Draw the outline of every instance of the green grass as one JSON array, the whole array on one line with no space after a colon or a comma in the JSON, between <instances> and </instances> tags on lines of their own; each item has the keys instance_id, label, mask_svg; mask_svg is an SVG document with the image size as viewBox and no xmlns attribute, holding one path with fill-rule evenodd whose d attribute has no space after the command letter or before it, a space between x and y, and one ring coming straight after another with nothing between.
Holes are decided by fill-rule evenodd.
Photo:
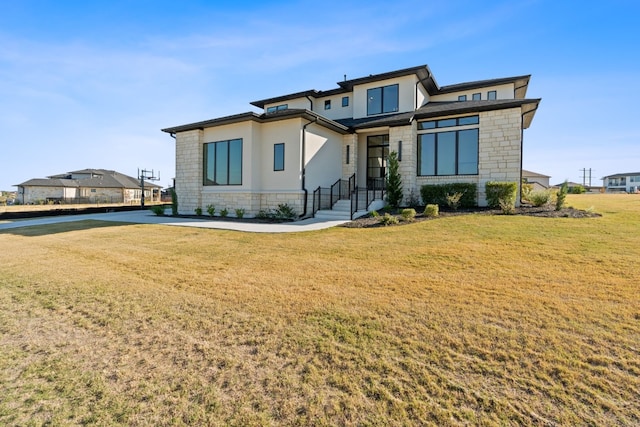
<instances>
[{"instance_id":1,"label":"green grass","mask_svg":"<svg viewBox=\"0 0 640 427\"><path fill-rule=\"evenodd\" d=\"M640 267L640 198L633 195L569 195L567 204L603 213L603 217L584 219L472 215L443 218L397 227L369 229L338 228L307 233L265 235L190 228L86 222L1 231L0 235L0 425L609 425L640 424Z\"/></svg>"}]
</instances>

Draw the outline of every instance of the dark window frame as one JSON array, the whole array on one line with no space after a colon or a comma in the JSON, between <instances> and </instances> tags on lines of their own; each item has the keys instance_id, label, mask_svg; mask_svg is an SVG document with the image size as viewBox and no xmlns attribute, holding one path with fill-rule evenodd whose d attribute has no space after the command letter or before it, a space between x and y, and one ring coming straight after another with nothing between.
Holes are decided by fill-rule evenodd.
<instances>
[{"instance_id":1,"label":"dark window frame","mask_svg":"<svg viewBox=\"0 0 640 427\"><path fill-rule=\"evenodd\" d=\"M273 166L275 171L285 171L285 143L275 143L274 146L274 162Z\"/></svg>"},{"instance_id":2,"label":"dark window frame","mask_svg":"<svg viewBox=\"0 0 640 427\"><path fill-rule=\"evenodd\" d=\"M204 144L203 151L203 186L233 186L242 185L243 169L243 138L236 138L228 140L209 142ZM226 155L226 176L224 182L219 183L215 181L218 174L218 151L225 145ZM239 158L239 165L232 164L232 144L239 143ZM233 174L235 167L239 167L239 182L234 182L230 183ZM212 164L212 176L208 176L208 163ZM223 164L224 158L221 162Z\"/></svg>"},{"instance_id":3,"label":"dark window frame","mask_svg":"<svg viewBox=\"0 0 640 427\"><path fill-rule=\"evenodd\" d=\"M472 100L476 101L477 100L481 100L481 95L483 94L479 93L474 93L472 96Z\"/></svg>"},{"instance_id":4,"label":"dark window frame","mask_svg":"<svg viewBox=\"0 0 640 427\"><path fill-rule=\"evenodd\" d=\"M467 95L459 95L458 97L458 101L467 101Z\"/></svg>"},{"instance_id":5,"label":"dark window frame","mask_svg":"<svg viewBox=\"0 0 640 427\"><path fill-rule=\"evenodd\" d=\"M383 86L367 89L367 116L377 115L382 114L390 113L399 111L399 102L400 98L399 91L399 84L395 84ZM395 88L395 95L393 95L395 98L395 108L385 109L385 90L390 90L391 88ZM372 99L372 95L370 95L372 91L377 91L380 90L379 103L379 112L377 107L372 113L370 99Z\"/></svg>"},{"instance_id":6,"label":"dark window frame","mask_svg":"<svg viewBox=\"0 0 640 427\"><path fill-rule=\"evenodd\" d=\"M490 100L497 100L497 92L496 90L492 90L487 92L487 99Z\"/></svg>"},{"instance_id":7,"label":"dark window frame","mask_svg":"<svg viewBox=\"0 0 640 427\"><path fill-rule=\"evenodd\" d=\"M266 112L267 114L285 110L289 109L288 108L288 104L280 104L282 105L271 106L266 109Z\"/></svg>"},{"instance_id":8,"label":"dark window frame","mask_svg":"<svg viewBox=\"0 0 640 427\"><path fill-rule=\"evenodd\" d=\"M325 100L324 103L324 110L328 110L331 109L331 100Z\"/></svg>"},{"instance_id":9,"label":"dark window frame","mask_svg":"<svg viewBox=\"0 0 640 427\"><path fill-rule=\"evenodd\" d=\"M348 107L349 105L349 98L348 96L344 96L343 98L342 96L342 107Z\"/></svg>"},{"instance_id":10,"label":"dark window frame","mask_svg":"<svg viewBox=\"0 0 640 427\"><path fill-rule=\"evenodd\" d=\"M418 130L430 130L430 132L423 132L418 134L417 141L417 176L476 176L479 174L479 115L459 117L452 119L444 119L419 122ZM461 156L469 153L465 151L461 151L461 143L464 144L464 140L461 141L461 132L475 131L475 171L471 173L460 173ZM446 135L449 139L452 133L454 137L454 173L439 173L439 145L452 142L449 140L439 140ZM432 165L433 173L425 174L422 170L422 160L425 153L423 153L423 144L431 144L433 152L428 155L432 161ZM422 141L425 135L430 135L429 140ZM431 169L429 164L424 164L427 168ZM466 128L459 129L462 125ZM454 124L450 124L453 119ZM477 125L478 127L468 127ZM442 131L439 129L447 129Z\"/></svg>"}]
</instances>

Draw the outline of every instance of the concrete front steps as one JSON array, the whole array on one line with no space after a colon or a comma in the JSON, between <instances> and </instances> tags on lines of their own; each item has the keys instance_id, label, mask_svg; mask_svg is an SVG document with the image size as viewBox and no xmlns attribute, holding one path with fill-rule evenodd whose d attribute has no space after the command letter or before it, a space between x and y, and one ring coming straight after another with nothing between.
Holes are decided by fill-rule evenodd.
<instances>
[{"instance_id":1,"label":"concrete front steps","mask_svg":"<svg viewBox=\"0 0 640 427\"><path fill-rule=\"evenodd\" d=\"M351 220L350 210L351 208L351 204L350 200L340 200L334 204L333 209L320 210L315 213L315 218L326 220L344 220L348 221ZM353 219L366 215L371 210L375 210L383 208L385 203L381 200L376 200L371 203L368 210L360 210L354 213Z\"/></svg>"}]
</instances>

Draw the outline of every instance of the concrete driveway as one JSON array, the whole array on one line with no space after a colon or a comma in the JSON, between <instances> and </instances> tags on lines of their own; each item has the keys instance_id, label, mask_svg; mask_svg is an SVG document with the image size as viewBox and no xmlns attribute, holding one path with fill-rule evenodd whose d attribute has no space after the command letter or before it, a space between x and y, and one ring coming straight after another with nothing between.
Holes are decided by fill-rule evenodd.
<instances>
[{"instance_id":1,"label":"concrete driveway","mask_svg":"<svg viewBox=\"0 0 640 427\"><path fill-rule=\"evenodd\" d=\"M0 221L0 230L41 225L87 220L150 224L218 229L262 233L278 233L310 231L324 229L340 225L349 221L337 220L328 221L312 218L299 221L280 223L257 223L232 221L184 218L167 216L158 216L147 210L137 210L135 211L103 213L95 214L66 215L17 220L10 220Z\"/></svg>"}]
</instances>

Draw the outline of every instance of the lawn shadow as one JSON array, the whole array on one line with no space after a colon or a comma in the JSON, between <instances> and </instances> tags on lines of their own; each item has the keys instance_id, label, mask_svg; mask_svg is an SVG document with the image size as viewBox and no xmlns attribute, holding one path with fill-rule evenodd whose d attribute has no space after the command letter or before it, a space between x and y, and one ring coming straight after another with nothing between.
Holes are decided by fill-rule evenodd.
<instances>
[{"instance_id":1,"label":"lawn shadow","mask_svg":"<svg viewBox=\"0 0 640 427\"><path fill-rule=\"evenodd\" d=\"M81 220L79 221L73 221L57 223L19 227L0 230L0 235L5 234L10 234L28 237L33 237L77 231L99 228L133 225L136 223L122 222L115 222L95 220Z\"/></svg>"}]
</instances>

